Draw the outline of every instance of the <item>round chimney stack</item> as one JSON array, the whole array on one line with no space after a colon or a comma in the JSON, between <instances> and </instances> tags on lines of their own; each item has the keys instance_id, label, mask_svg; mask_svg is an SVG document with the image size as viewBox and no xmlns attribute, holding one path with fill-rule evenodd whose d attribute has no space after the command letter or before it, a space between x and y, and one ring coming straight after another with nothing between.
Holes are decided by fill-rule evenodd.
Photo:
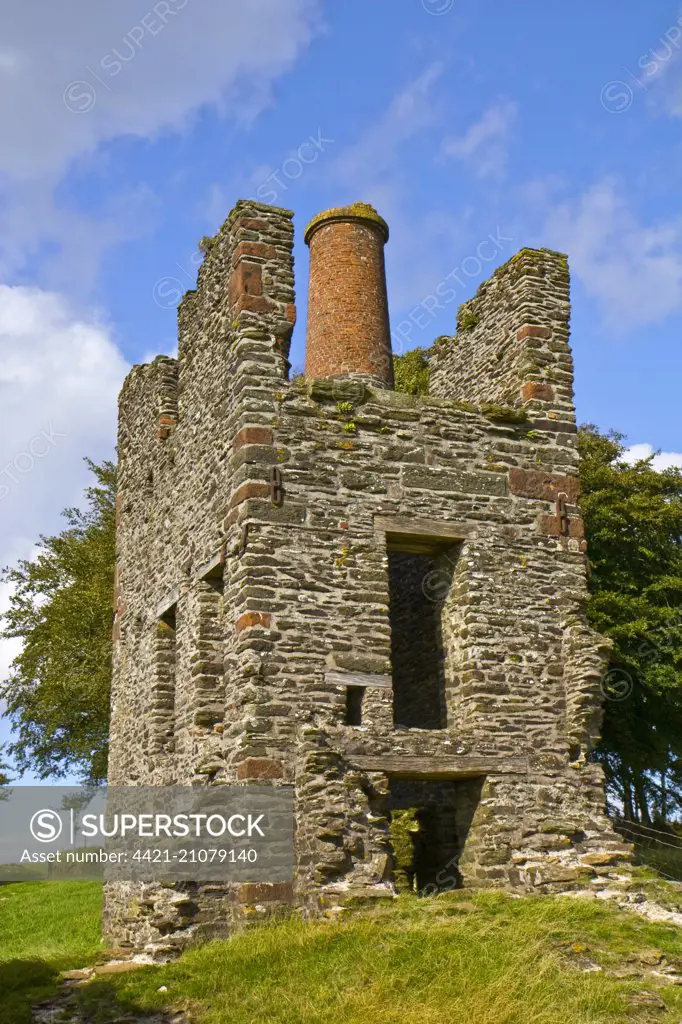
<instances>
[{"instance_id":1,"label":"round chimney stack","mask_svg":"<svg viewBox=\"0 0 682 1024\"><path fill-rule=\"evenodd\" d=\"M389 235L387 224L371 205L359 202L349 206L331 209L317 215L306 228L305 239L310 248L310 268L305 372L307 377L316 378L339 376L364 378L379 386L391 388L394 384L384 257L384 247Z\"/></svg>"}]
</instances>

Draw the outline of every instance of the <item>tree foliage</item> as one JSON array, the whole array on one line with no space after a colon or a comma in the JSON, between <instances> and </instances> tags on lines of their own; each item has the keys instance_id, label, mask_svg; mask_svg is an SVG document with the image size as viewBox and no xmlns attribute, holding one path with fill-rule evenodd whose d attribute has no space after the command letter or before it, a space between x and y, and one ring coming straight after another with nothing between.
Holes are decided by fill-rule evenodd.
<instances>
[{"instance_id":1,"label":"tree foliage","mask_svg":"<svg viewBox=\"0 0 682 1024\"><path fill-rule=\"evenodd\" d=\"M8 786L11 780L7 773L10 769L10 765L5 762L5 750L4 745L0 745L0 787ZM1 795L0 799L2 799Z\"/></svg>"},{"instance_id":2,"label":"tree foliage","mask_svg":"<svg viewBox=\"0 0 682 1024\"><path fill-rule=\"evenodd\" d=\"M3 616L2 638L20 638L23 648L12 664L8 678L0 683L0 695L7 703L7 712L17 737L8 749L19 771L30 769L42 778L77 772L83 779L95 782L104 779L106 771L111 665L112 598L114 585L116 469L110 461L97 465L86 459L97 482L85 491L86 509L69 508L62 512L68 526L56 536L40 538L37 556L2 571L0 579L11 586L10 608Z\"/></svg>"},{"instance_id":3,"label":"tree foliage","mask_svg":"<svg viewBox=\"0 0 682 1024\"><path fill-rule=\"evenodd\" d=\"M665 821L682 808L682 472L678 469L655 470L652 456L633 463L626 461L622 434L603 434L590 424L580 430L582 508L585 519L591 569L588 613L592 626L614 641L611 670L606 680L605 716L598 756L604 765L609 783L630 819L649 823L652 815Z\"/></svg>"},{"instance_id":4,"label":"tree foliage","mask_svg":"<svg viewBox=\"0 0 682 1024\"><path fill-rule=\"evenodd\" d=\"M417 347L401 355L393 356L395 390L411 394L425 394L428 389L429 368L427 354L424 349Z\"/></svg>"}]
</instances>

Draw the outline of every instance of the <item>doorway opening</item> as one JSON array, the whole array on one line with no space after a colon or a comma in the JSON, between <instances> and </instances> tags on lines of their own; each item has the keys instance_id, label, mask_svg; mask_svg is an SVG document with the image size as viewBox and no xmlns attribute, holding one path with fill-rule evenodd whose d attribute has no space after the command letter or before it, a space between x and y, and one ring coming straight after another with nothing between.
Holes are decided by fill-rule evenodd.
<instances>
[{"instance_id":1,"label":"doorway opening","mask_svg":"<svg viewBox=\"0 0 682 1024\"><path fill-rule=\"evenodd\" d=\"M399 892L412 892L426 896L462 887L463 881L459 866L459 859L464 849L475 812L479 802L484 778L479 777L467 779L390 779L391 838L393 846L396 887Z\"/></svg>"}]
</instances>

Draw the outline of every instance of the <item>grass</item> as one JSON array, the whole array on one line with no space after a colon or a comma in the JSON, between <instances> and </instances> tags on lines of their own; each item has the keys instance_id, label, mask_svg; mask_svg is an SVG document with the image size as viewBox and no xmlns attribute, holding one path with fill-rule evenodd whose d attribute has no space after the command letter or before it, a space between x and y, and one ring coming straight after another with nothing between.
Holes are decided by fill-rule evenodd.
<instances>
[{"instance_id":1,"label":"grass","mask_svg":"<svg viewBox=\"0 0 682 1024\"><path fill-rule=\"evenodd\" d=\"M648 978L620 979L608 972L621 968L634 953L653 962L663 953L670 962L682 957L682 932L669 926L656 925L592 901L543 897L512 898L499 894L456 893L427 901L405 896L394 907L353 915L339 922L304 923L293 919L240 934L228 943L215 942L191 951L175 964L96 981L80 994L91 1016L104 1024L116 1012L184 1008L201 1024L249 1024L266 1020L275 1024L325 1024L337 1020L349 1024L456 1024L470 1020L480 1024L606 1024L650 1021L651 1007L630 1002L644 991L656 995ZM676 987L667 984L661 991L670 1010L654 1019L679 1023L682 997Z\"/></svg>"},{"instance_id":2,"label":"grass","mask_svg":"<svg viewBox=\"0 0 682 1024\"><path fill-rule=\"evenodd\" d=\"M682 966L682 930L649 922L596 901L551 897L512 898L501 894L458 892L427 900L405 895L391 907L350 913L339 921L302 922L292 918L189 951L176 963L125 974L100 976L74 995L89 1020L106 1024L117 1017L164 1009L186 1009L197 1024L327 1024L336 1020L349 1024L512 1024L642 1024L652 1021L678 1024L682 1016L682 989L648 974L661 956ZM24 1024L28 1004L55 990L56 971L90 964L102 950L98 942L99 888L96 883L37 883L0 888L0 958L2 969L2 1024ZM667 1009L651 1009L661 999ZM615 976L625 968L633 977Z\"/></svg>"},{"instance_id":3,"label":"grass","mask_svg":"<svg viewBox=\"0 0 682 1024\"><path fill-rule=\"evenodd\" d=\"M54 993L60 971L90 963L101 954L100 929L102 886L97 882L38 882L0 886L0 1024L23 1024L31 1021L30 1006Z\"/></svg>"}]
</instances>

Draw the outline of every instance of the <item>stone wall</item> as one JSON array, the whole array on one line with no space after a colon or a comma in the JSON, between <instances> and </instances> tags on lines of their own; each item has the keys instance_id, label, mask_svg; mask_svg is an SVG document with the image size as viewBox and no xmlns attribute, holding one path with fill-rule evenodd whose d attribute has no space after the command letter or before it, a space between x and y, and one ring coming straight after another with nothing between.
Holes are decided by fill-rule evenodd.
<instances>
[{"instance_id":1,"label":"stone wall","mask_svg":"<svg viewBox=\"0 0 682 1024\"><path fill-rule=\"evenodd\" d=\"M573 366L569 343L570 287L567 256L547 249L522 249L480 286L474 298L459 308L456 336L438 340L430 358L430 393L463 402L523 405L533 414L536 429L541 429L549 419L555 429L564 423L567 429L575 422L573 399Z\"/></svg>"},{"instance_id":2,"label":"stone wall","mask_svg":"<svg viewBox=\"0 0 682 1024\"><path fill-rule=\"evenodd\" d=\"M455 802L457 876L464 884L564 886L610 870L628 853L605 817L601 770L585 758L596 738L600 709L599 678L608 650L585 626L586 572L578 498L576 437L571 404L566 267L558 254L521 252L479 292L479 318L466 360L443 341L427 397L409 396L351 380L288 380L288 348L294 316L291 213L247 201L239 203L209 247L196 289L181 305L179 358L132 369L121 398L117 603L110 782L294 785L296 805L296 870L292 885L200 886L146 891L109 887L106 928L113 939L164 949L234 927L291 903L314 915L356 896L391 896L393 867L389 822L393 789L434 780ZM419 601L427 636L440 631L439 717L420 729L406 725L426 694L403 697L432 653L419 636L413 604L395 596L408 590ZM348 688L363 688L361 725L347 723ZM403 691L394 713L392 672ZM523 361L532 350L538 370Z\"/></svg>"}]
</instances>

